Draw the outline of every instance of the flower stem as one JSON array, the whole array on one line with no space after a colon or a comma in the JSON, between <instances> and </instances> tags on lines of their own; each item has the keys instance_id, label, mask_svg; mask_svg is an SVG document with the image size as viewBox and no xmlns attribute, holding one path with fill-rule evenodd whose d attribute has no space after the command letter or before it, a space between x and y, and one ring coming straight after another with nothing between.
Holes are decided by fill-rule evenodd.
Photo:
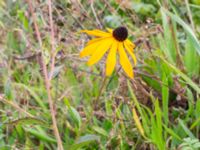
<instances>
[{"instance_id":1,"label":"flower stem","mask_svg":"<svg viewBox=\"0 0 200 150\"><path fill-rule=\"evenodd\" d=\"M94 108L95 110L98 106L100 97L101 97L103 90L106 84L107 79L106 75L103 79L100 89L98 95L94 101L93 104L94 104Z\"/></svg>"}]
</instances>

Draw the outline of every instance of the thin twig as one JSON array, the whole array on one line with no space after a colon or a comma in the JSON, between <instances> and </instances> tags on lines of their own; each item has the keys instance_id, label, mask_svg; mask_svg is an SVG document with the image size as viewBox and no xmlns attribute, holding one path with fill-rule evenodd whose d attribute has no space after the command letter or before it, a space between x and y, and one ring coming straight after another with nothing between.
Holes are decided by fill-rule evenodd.
<instances>
[{"instance_id":1,"label":"thin twig","mask_svg":"<svg viewBox=\"0 0 200 150\"><path fill-rule=\"evenodd\" d=\"M23 109L13 102L5 99L4 97L0 95L0 101L4 102L3 103L11 105L11 106L20 112L26 114L28 116L33 118L34 116Z\"/></svg>"},{"instance_id":2,"label":"thin twig","mask_svg":"<svg viewBox=\"0 0 200 150\"><path fill-rule=\"evenodd\" d=\"M98 25L100 29L102 29L102 25L98 18L94 8L94 1L92 0L90 6L92 10L92 12Z\"/></svg>"},{"instance_id":3,"label":"thin twig","mask_svg":"<svg viewBox=\"0 0 200 150\"><path fill-rule=\"evenodd\" d=\"M194 23L192 18L192 14L190 8L188 0L185 0L186 7L187 9L188 15L192 29L193 29L194 32L195 30Z\"/></svg>"},{"instance_id":4,"label":"thin twig","mask_svg":"<svg viewBox=\"0 0 200 150\"><path fill-rule=\"evenodd\" d=\"M175 48L177 55L177 64L179 67L180 68L182 69L180 70L184 70L184 66L183 68L184 64L183 66L182 56L180 52L179 46L177 41L176 34L176 33L172 24L173 23L170 23L170 27L173 41L174 41Z\"/></svg>"},{"instance_id":5,"label":"thin twig","mask_svg":"<svg viewBox=\"0 0 200 150\"><path fill-rule=\"evenodd\" d=\"M54 72L55 64L56 51L55 46L55 38L54 29L52 15L52 5L51 0L48 0L49 15L49 19L51 31L51 49L52 47L51 54L51 63L50 67L49 80L51 80L53 72Z\"/></svg>"},{"instance_id":6,"label":"thin twig","mask_svg":"<svg viewBox=\"0 0 200 150\"><path fill-rule=\"evenodd\" d=\"M31 0L26 0L29 6L29 9L31 13L32 17L35 30L37 39L39 43L41 49L42 45L42 42L41 37L38 26L37 27L36 18L32 5L33 4L29 1Z\"/></svg>"},{"instance_id":7,"label":"thin twig","mask_svg":"<svg viewBox=\"0 0 200 150\"><path fill-rule=\"evenodd\" d=\"M20 60L26 60L35 58L40 54L38 53L32 53L34 54L24 55L26 56L21 56L13 55L13 59Z\"/></svg>"},{"instance_id":8,"label":"thin twig","mask_svg":"<svg viewBox=\"0 0 200 150\"><path fill-rule=\"evenodd\" d=\"M51 115L52 119L54 134L56 137L57 142L58 146L58 149L60 150L64 150L63 148L61 139L59 133L56 120L55 115L55 113L53 101L51 95L51 91L50 89L51 83L48 77L48 73L47 69L43 56L42 52L39 59L41 67L43 72L45 85L47 93L49 106L50 108ZM30 0L27 0L29 7L30 10L32 15L34 26L34 27L36 31L37 40L38 40L40 46L40 50L38 51L41 51L42 47L42 42L38 26L37 26L35 14L33 10L32 4Z\"/></svg>"}]
</instances>

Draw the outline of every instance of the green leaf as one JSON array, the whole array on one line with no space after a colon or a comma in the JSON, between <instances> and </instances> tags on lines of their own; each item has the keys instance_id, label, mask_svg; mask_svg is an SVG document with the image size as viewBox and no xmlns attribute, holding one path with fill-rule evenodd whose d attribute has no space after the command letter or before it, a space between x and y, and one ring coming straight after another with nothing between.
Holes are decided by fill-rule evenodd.
<instances>
[{"instance_id":1,"label":"green leaf","mask_svg":"<svg viewBox=\"0 0 200 150\"><path fill-rule=\"evenodd\" d=\"M186 42L185 53L184 57L184 61L188 76L192 77L192 76L196 75L194 76L199 76L200 64L199 62L200 58L195 50L195 48L191 38L189 37L188 37Z\"/></svg>"},{"instance_id":2,"label":"green leaf","mask_svg":"<svg viewBox=\"0 0 200 150\"><path fill-rule=\"evenodd\" d=\"M200 123L200 118L199 118L195 120L192 124L190 128L191 129L192 129Z\"/></svg>"},{"instance_id":3,"label":"green leaf","mask_svg":"<svg viewBox=\"0 0 200 150\"><path fill-rule=\"evenodd\" d=\"M25 117L27 118L21 118L14 121L9 122L6 124L15 125L19 125L17 124L26 125L33 125L34 124L46 126L48 127L48 124L42 120L35 118Z\"/></svg>"},{"instance_id":4,"label":"green leaf","mask_svg":"<svg viewBox=\"0 0 200 150\"><path fill-rule=\"evenodd\" d=\"M188 76L183 73L177 68L165 60L163 57L156 55L158 57L169 67L182 78L187 82L187 84L191 86L196 92L200 94L200 90L199 86L192 81Z\"/></svg>"},{"instance_id":5,"label":"green leaf","mask_svg":"<svg viewBox=\"0 0 200 150\"><path fill-rule=\"evenodd\" d=\"M8 32L7 37L7 46L11 51L12 49L11 53L12 52L14 51L12 50L19 52L20 54L21 52L18 39L17 38L14 33L16 32Z\"/></svg>"},{"instance_id":6,"label":"green leaf","mask_svg":"<svg viewBox=\"0 0 200 150\"><path fill-rule=\"evenodd\" d=\"M4 88L4 92L6 99L10 100L14 99L14 95L11 82L9 79L5 82Z\"/></svg>"},{"instance_id":7,"label":"green leaf","mask_svg":"<svg viewBox=\"0 0 200 150\"><path fill-rule=\"evenodd\" d=\"M84 146L86 146L90 144L92 142L99 141L100 139L100 137L92 134L86 134L88 135L81 136L76 143L71 146L70 149L71 150L76 150Z\"/></svg>"},{"instance_id":8,"label":"green leaf","mask_svg":"<svg viewBox=\"0 0 200 150\"><path fill-rule=\"evenodd\" d=\"M162 18L162 22L164 30L164 41L162 42L160 46L161 48L161 50L163 50L165 54L171 63L175 64L176 60L176 49L175 44L176 44L173 38L172 31L172 29L170 29L175 27L171 25L170 27L170 25L165 12L164 13L163 9L161 9Z\"/></svg>"},{"instance_id":9,"label":"green leaf","mask_svg":"<svg viewBox=\"0 0 200 150\"><path fill-rule=\"evenodd\" d=\"M73 97L75 100L74 102L77 104L80 102L81 88L79 88L79 82L76 77L74 71L75 70L73 70L69 68L68 68L66 72L65 71L65 75L66 77L68 82L68 86L71 87L71 91L69 92L71 92Z\"/></svg>"},{"instance_id":10,"label":"green leaf","mask_svg":"<svg viewBox=\"0 0 200 150\"><path fill-rule=\"evenodd\" d=\"M179 123L183 129L183 132L184 130L186 134L191 138L195 138L195 136L193 134L187 127L181 119L178 119Z\"/></svg>"},{"instance_id":11,"label":"green leaf","mask_svg":"<svg viewBox=\"0 0 200 150\"><path fill-rule=\"evenodd\" d=\"M183 27L186 32L191 39L191 41L193 44L195 48L195 49L200 56L200 43L194 32L192 30L189 25L184 22L179 16L175 15L167 10L163 8L161 8L167 15L171 17L172 21L173 20Z\"/></svg>"},{"instance_id":12,"label":"green leaf","mask_svg":"<svg viewBox=\"0 0 200 150\"><path fill-rule=\"evenodd\" d=\"M97 126L96 126L91 127L98 133L106 137L107 137L110 135L106 132L107 131L102 128Z\"/></svg>"},{"instance_id":13,"label":"green leaf","mask_svg":"<svg viewBox=\"0 0 200 150\"><path fill-rule=\"evenodd\" d=\"M169 128L165 125L163 124L165 130L173 137L181 141L182 141L182 138L180 137L178 137L180 136L176 134L173 130Z\"/></svg>"},{"instance_id":14,"label":"green leaf","mask_svg":"<svg viewBox=\"0 0 200 150\"><path fill-rule=\"evenodd\" d=\"M25 28L28 32L29 26L28 19L26 18L23 10L18 10L17 12L19 19L23 25L24 26L24 30Z\"/></svg>"},{"instance_id":15,"label":"green leaf","mask_svg":"<svg viewBox=\"0 0 200 150\"><path fill-rule=\"evenodd\" d=\"M163 111L163 115L165 122L166 125L168 125L168 119L169 121L168 116L168 111L169 111L168 107L169 107L168 105L169 101L168 103L169 98L169 94L168 83L168 79L163 69L162 81L163 85L162 83L162 101L163 101L162 103L163 107L162 105Z\"/></svg>"},{"instance_id":16,"label":"green leaf","mask_svg":"<svg viewBox=\"0 0 200 150\"><path fill-rule=\"evenodd\" d=\"M78 127L80 127L82 123L82 122L81 118L79 114L75 108L71 106L70 105L69 101L66 99L64 99L64 101L67 107L68 107L68 111L71 119L75 122Z\"/></svg>"},{"instance_id":17,"label":"green leaf","mask_svg":"<svg viewBox=\"0 0 200 150\"><path fill-rule=\"evenodd\" d=\"M43 130L44 129L39 128L39 127L36 129L30 128L26 128L25 126L25 131L26 131L38 138L42 141L47 142L57 143L57 141L53 138L46 134Z\"/></svg>"},{"instance_id":18,"label":"green leaf","mask_svg":"<svg viewBox=\"0 0 200 150\"><path fill-rule=\"evenodd\" d=\"M156 8L153 6L155 5L144 3L140 1L141 2L132 2L132 7L134 10L135 11L140 14L145 15L150 15L151 13L155 12Z\"/></svg>"}]
</instances>

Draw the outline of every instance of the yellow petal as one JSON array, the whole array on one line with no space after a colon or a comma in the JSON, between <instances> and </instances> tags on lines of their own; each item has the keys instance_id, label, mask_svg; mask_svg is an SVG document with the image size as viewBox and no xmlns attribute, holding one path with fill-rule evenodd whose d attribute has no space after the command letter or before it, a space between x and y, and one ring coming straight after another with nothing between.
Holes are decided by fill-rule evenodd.
<instances>
[{"instance_id":1,"label":"yellow petal","mask_svg":"<svg viewBox=\"0 0 200 150\"><path fill-rule=\"evenodd\" d=\"M86 34L91 35L99 37L107 37L112 36L110 33L99 30L81 30L81 32L88 33Z\"/></svg>"},{"instance_id":2,"label":"yellow petal","mask_svg":"<svg viewBox=\"0 0 200 150\"><path fill-rule=\"evenodd\" d=\"M133 49L132 51L131 46L130 48L128 44L125 40L124 45L125 47L128 52L131 56L133 60L135 65L137 64L137 60L133 52L132 53Z\"/></svg>"},{"instance_id":3,"label":"yellow petal","mask_svg":"<svg viewBox=\"0 0 200 150\"><path fill-rule=\"evenodd\" d=\"M123 45L123 43L121 42L119 42L118 51L119 49L120 63L121 65L126 74L131 78L133 78L133 71L132 66L128 58L124 48Z\"/></svg>"},{"instance_id":4,"label":"yellow petal","mask_svg":"<svg viewBox=\"0 0 200 150\"><path fill-rule=\"evenodd\" d=\"M98 62L108 50L113 42L113 38L108 38L105 40L101 41L101 44L100 44L92 55L88 62L88 66L89 64L90 66Z\"/></svg>"},{"instance_id":5,"label":"yellow petal","mask_svg":"<svg viewBox=\"0 0 200 150\"><path fill-rule=\"evenodd\" d=\"M110 28L106 28L109 33L112 33L113 31L114 30Z\"/></svg>"},{"instance_id":6,"label":"yellow petal","mask_svg":"<svg viewBox=\"0 0 200 150\"><path fill-rule=\"evenodd\" d=\"M86 45L88 46L89 45L97 42L101 40L103 40L108 37L104 37L102 38L95 38L89 41L88 41Z\"/></svg>"},{"instance_id":7,"label":"yellow petal","mask_svg":"<svg viewBox=\"0 0 200 150\"><path fill-rule=\"evenodd\" d=\"M131 40L126 39L125 42L127 42L128 46L129 45L134 49L135 48L135 44L130 41Z\"/></svg>"},{"instance_id":8,"label":"yellow petal","mask_svg":"<svg viewBox=\"0 0 200 150\"><path fill-rule=\"evenodd\" d=\"M92 55L92 54L96 49L100 44L101 46L102 40L102 39L98 41L97 41L94 43L92 43L85 47L80 53L80 57L84 57L87 56Z\"/></svg>"},{"instance_id":9,"label":"yellow petal","mask_svg":"<svg viewBox=\"0 0 200 150\"><path fill-rule=\"evenodd\" d=\"M110 76L112 73L114 69L116 62L116 53L118 45L118 42L114 40L111 48L108 55L106 62L106 76Z\"/></svg>"}]
</instances>

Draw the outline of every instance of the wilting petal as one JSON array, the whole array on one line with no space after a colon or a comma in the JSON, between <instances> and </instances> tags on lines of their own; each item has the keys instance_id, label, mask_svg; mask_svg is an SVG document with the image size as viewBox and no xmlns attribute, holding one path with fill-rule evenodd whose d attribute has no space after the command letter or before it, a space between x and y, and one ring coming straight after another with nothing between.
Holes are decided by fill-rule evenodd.
<instances>
[{"instance_id":1,"label":"wilting petal","mask_svg":"<svg viewBox=\"0 0 200 150\"><path fill-rule=\"evenodd\" d=\"M101 41L101 44L100 44L92 55L88 62L88 65L92 65L98 62L108 50L113 42L114 41L113 38L109 38L106 40Z\"/></svg>"},{"instance_id":2,"label":"wilting petal","mask_svg":"<svg viewBox=\"0 0 200 150\"><path fill-rule=\"evenodd\" d=\"M116 53L118 45L118 42L115 40L114 40L109 52L107 57L106 64L106 76L110 76L112 73L114 69L116 62Z\"/></svg>"},{"instance_id":3,"label":"wilting petal","mask_svg":"<svg viewBox=\"0 0 200 150\"><path fill-rule=\"evenodd\" d=\"M133 110L132 108L133 118L135 122L136 126L139 130L142 136L144 137L144 130L141 123L136 111L134 107Z\"/></svg>"},{"instance_id":4,"label":"wilting petal","mask_svg":"<svg viewBox=\"0 0 200 150\"><path fill-rule=\"evenodd\" d=\"M107 37L112 35L110 33L99 30L81 30L81 32L88 33L86 34L91 35L99 37Z\"/></svg>"},{"instance_id":5,"label":"wilting petal","mask_svg":"<svg viewBox=\"0 0 200 150\"><path fill-rule=\"evenodd\" d=\"M123 44L124 43L120 42L119 43L118 49L120 58L120 63L123 69L127 75L131 78L133 78L133 71L132 66L130 62L124 49Z\"/></svg>"},{"instance_id":6,"label":"wilting petal","mask_svg":"<svg viewBox=\"0 0 200 150\"><path fill-rule=\"evenodd\" d=\"M136 65L137 61L132 49L131 50L131 46L130 48L128 44L125 40L124 45L127 51L131 56L133 60L135 65Z\"/></svg>"}]
</instances>

